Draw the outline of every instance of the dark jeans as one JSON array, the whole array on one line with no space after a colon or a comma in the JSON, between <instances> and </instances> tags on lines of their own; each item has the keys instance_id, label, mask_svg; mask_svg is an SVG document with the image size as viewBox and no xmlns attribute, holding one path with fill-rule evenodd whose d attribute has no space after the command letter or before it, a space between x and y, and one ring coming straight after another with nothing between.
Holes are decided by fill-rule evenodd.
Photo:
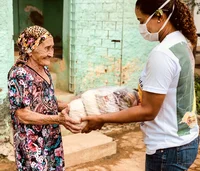
<instances>
[{"instance_id":1,"label":"dark jeans","mask_svg":"<svg viewBox=\"0 0 200 171\"><path fill-rule=\"evenodd\" d=\"M157 150L155 154L151 155L146 155L146 171L186 171L192 164L196 158L196 157L198 153L199 137L197 138L188 144L182 146L170 148L165 149Z\"/></svg>"}]
</instances>

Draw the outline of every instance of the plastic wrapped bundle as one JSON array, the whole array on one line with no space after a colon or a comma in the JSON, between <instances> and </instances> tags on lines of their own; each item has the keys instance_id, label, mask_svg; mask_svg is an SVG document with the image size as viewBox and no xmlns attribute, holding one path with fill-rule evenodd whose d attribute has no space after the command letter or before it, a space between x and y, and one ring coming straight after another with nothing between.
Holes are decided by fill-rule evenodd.
<instances>
[{"instance_id":1,"label":"plastic wrapped bundle","mask_svg":"<svg viewBox=\"0 0 200 171\"><path fill-rule=\"evenodd\" d=\"M87 115L85 111L84 104L83 106L82 99L80 98L78 99L76 99L70 102L69 107L70 105L69 117L76 121L80 121L82 117L88 116ZM87 124L87 121L83 122L79 125L83 127Z\"/></svg>"},{"instance_id":2,"label":"plastic wrapped bundle","mask_svg":"<svg viewBox=\"0 0 200 171\"><path fill-rule=\"evenodd\" d=\"M122 88L114 92L113 93L115 97L116 103L118 106L120 111L121 110L126 109L137 105L139 101L139 99L137 91L124 87L125 88Z\"/></svg>"},{"instance_id":3,"label":"plastic wrapped bundle","mask_svg":"<svg viewBox=\"0 0 200 171\"><path fill-rule=\"evenodd\" d=\"M107 87L102 87L95 89L89 90L84 93L83 93L81 97L86 110L86 113L89 115L97 115L105 113L110 113L119 111L119 109L116 103L115 104L115 99L113 93L115 91L119 89L121 87L117 86L109 86Z\"/></svg>"},{"instance_id":4,"label":"plastic wrapped bundle","mask_svg":"<svg viewBox=\"0 0 200 171\"><path fill-rule=\"evenodd\" d=\"M99 115L101 114L98 107L95 95L97 94L99 90L97 89L92 89L94 90L89 90L83 93L81 96L82 101L85 107L85 108L87 115Z\"/></svg>"},{"instance_id":5,"label":"plastic wrapped bundle","mask_svg":"<svg viewBox=\"0 0 200 171\"><path fill-rule=\"evenodd\" d=\"M117 104L116 105L116 101L113 93L107 93L109 94L100 95L102 94L97 94L96 97L97 104L101 114L110 113L119 111L119 108Z\"/></svg>"},{"instance_id":6,"label":"plastic wrapped bundle","mask_svg":"<svg viewBox=\"0 0 200 171\"><path fill-rule=\"evenodd\" d=\"M112 86L108 87L103 87L96 89L89 90L82 94L81 98L85 107L87 115L97 115L101 114L117 112L121 110L129 108L138 104L139 100L137 91L134 90L126 87Z\"/></svg>"},{"instance_id":7,"label":"plastic wrapped bundle","mask_svg":"<svg viewBox=\"0 0 200 171\"><path fill-rule=\"evenodd\" d=\"M137 91L130 89L126 87L112 86L114 87L101 87L103 88L89 90L85 92L81 95L81 98L74 100L70 103L70 117L76 120L80 120L83 117L89 115L98 115L108 113L118 112L118 111L132 107L138 105L139 100ZM83 123L84 126L87 123Z\"/></svg>"}]
</instances>

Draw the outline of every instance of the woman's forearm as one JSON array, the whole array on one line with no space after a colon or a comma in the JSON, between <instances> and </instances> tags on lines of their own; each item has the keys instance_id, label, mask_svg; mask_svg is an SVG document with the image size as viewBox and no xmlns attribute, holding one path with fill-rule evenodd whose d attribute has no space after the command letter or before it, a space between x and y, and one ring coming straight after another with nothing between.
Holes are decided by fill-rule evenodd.
<instances>
[{"instance_id":1,"label":"woman's forearm","mask_svg":"<svg viewBox=\"0 0 200 171\"><path fill-rule=\"evenodd\" d=\"M16 111L16 115L19 120L20 123L26 124L39 125L56 124L60 124L64 126L65 128L69 130L73 133L80 133L80 132L82 129L82 127L75 125L81 123L79 121L75 121L71 119L68 115L65 110L67 110L66 109L57 115L46 115L31 111L29 108L25 108L23 109L19 109Z\"/></svg>"},{"instance_id":2,"label":"woman's forearm","mask_svg":"<svg viewBox=\"0 0 200 171\"><path fill-rule=\"evenodd\" d=\"M119 112L111 113L110 114L98 115L99 119L104 123L127 123L134 122L149 121L153 120L155 117L155 115L152 115L150 112L150 111L143 109L140 105L138 106L134 106L136 107L126 109Z\"/></svg>"},{"instance_id":3,"label":"woman's forearm","mask_svg":"<svg viewBox=\"0 0 200 171\"><path fill-rule=\"evenodd\" d=\"M17 109L16 114L17 118L19 119L20 123L27 124L43 125L48 124L60 124L61 121L59 115L46 115L35 112L32 111L27 108L22 108L24 109Z\"/></svg>"}]
</instances>

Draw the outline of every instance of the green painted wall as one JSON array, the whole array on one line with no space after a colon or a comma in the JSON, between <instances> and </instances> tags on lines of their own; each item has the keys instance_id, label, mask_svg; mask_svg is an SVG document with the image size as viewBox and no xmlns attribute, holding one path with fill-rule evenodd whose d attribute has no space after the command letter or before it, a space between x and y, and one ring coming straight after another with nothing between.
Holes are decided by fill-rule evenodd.
<instances>
[{"instance_id":1,"label":"green painted wall","mask_svg":"<svg viewBox=\"0 0 200 171\"><path fill-rule=\"evenodd\" d=\"M96 1L86 0L77 0L75 1L64 1L63 8L63 24L51 24L51 17L47 18L48 20L49 27L52 25L50 32L54 32L56 28L63 28L62 36L63 34L63 59L61 60L54 61L50 67L51 71L56 74L56 87L63 90L68 90L77 93L96 87L110 85L128 85L136 89L137 86L139 75L146 61L149 52L155 44L145 41L140 35L138 29L138 23L134 12L135 0L100 0ZM52 0L47 4L47 0L42 0L44 9L44 1L46 5L43 14L49 16L53 11L54 1ZM121 42L114 42L111 40L117 40ZM56 8L61 9L61 6Z\"/></svg>"},{"instance_id":2,"label":"green painted wall","mask_svg":"<svg viewBox=\"0 0 200 171\"><path fill-rule=\"evenodd\" d=\"M69 89L77 93L84 91L91 88L108 85L128 85L136 89L137 86L139 75L146 61L149 52L155 44L150 43L144 40L140 35L138 29L138 22L136 19L134 12L135 0L101 0L95 1L83 0L71 1L70 49L70 85ZM112 40L120 40L120 42L112 42Z\"/></svg>"},{"instance_id":3,"label":"green painted wall","mask_svg":"<svg viewBox=\"0 0 200 171\"><path fill-rule=\"evenodd\" d=\"M3 103L3 99L5 99L7 95L7 74L9 69L12 65L14 61L13 42L13 24L12 5L12 0L1 0L0 3L0 46L0 89L0 104Z\"/></svg>"},{"instance_id":4,"label":"green painted wall","mask_svg":"<svg viewBox=\"0 0 200 171\"><path fill-rule=\"evenodd\" d=\"M12 4L12 0L1 0L0 3L0 81L0 132L0 149L5 149L0 151L0 155L2 154L6 156L7 156L12 153L9 151L12 147L10 143L9 144L10 138L10 126L9 128L10 120L9 109L7 97L7 74L14 61L13 44L13 21Z\"/></svg>"},{"instance_id":5,"label":"green painted wall","mask_svg":"<svg viewBox=\"0 0 200 171\"><path fill-rule=\"evenodd\" d=\"M122 70L122 85L124 82L124 84L137 89L139 76L146 63L147 59L149 53L152 49L157 43L154 43L144 40L142 36L140 35L139 30L139 22L136 17L135 14L135 4L136 0L124 0L124 4L123 23L123 45Z\"/></svg>"}]
</instances>

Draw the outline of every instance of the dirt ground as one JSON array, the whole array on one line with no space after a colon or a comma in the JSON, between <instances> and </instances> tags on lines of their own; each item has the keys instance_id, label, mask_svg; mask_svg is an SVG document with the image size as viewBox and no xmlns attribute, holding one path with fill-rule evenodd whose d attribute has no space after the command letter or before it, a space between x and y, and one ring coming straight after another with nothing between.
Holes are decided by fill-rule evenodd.
<instances>
[{"instance_id":1,"label":"dirt ground","mask_svg":"<svg viewBox=\"0 0 200 171\"><path fill-rule=\"evenodd\" d=\"M144 171L145 153L145 146L143 142L142 134L141 132L138 124L124 124L120 125L110 124L109 125L105 125L101 131L99 131L113 138L117 143L117 153L111 156L100 159L95 161L82 164L77 166L71 167L66 169L66 171ZM15 163L9 161L4 158L0 157L0 171L15 171ZM190 171L196 171L200 170L200 147L199 149L199 153L196 160L189 170Z\"/></svg>"},{"instance_id":2,"label":"dirt ground","mask_svg":"<svg viewBox=\"0 0 200 171\"><path fill-rule=\"evenodd\" d=\"M100 131L107 135L111 137L116 141L117 141L117 153L111 156L107 157L91 162L90 162L66 169L66 171L144 171L145 169L145 145L144 145L142 132L140 131L139 124L124 124L122 125L109 125L105 126L104 130ZM198 155L195 161L188 171L200 171L200 146L199 149Z\"/></svg>"}]
</instances>

